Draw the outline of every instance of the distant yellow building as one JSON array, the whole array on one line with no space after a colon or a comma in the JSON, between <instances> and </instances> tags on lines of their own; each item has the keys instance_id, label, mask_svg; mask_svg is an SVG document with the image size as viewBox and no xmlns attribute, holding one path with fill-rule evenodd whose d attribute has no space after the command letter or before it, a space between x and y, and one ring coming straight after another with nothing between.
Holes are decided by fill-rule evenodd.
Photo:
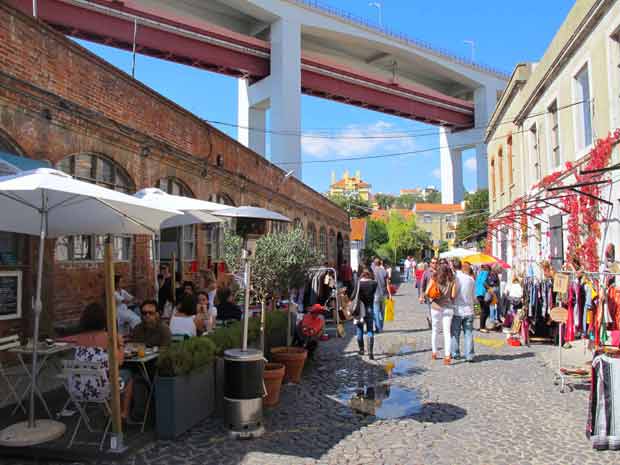
<instances>
[{"instance_id":1,"label":"distant yellow building","mask_svg":"<svg viewBox=\"0 0 620 465\"><path fill-rule=\"evenodd\" d=\"M418 203L413 206L413 211L416 216L416 222L419 227L429 233L430 237L434 244L439 245L441 241L446 241L451 248L453 246L456 238L456 229L461 216L464 212L464 207L460 204L442 204Z\"/></svg>"},{"instance_id":2,"label":"distant yellow building","mask_svg":"<svg viewBox=\"0 0 620 465\"><path fill-rule=\"evenodd\" d=\"M336 181L336 177L335 172L332 172L332 178L329 193L330 196L347 195L357 195L362 200L369 201L371 197L371 185L361 180L361 174L359 170L357 170L355 176L351 177L346 169L341 180Z\"/></svg>"}]
</instances>

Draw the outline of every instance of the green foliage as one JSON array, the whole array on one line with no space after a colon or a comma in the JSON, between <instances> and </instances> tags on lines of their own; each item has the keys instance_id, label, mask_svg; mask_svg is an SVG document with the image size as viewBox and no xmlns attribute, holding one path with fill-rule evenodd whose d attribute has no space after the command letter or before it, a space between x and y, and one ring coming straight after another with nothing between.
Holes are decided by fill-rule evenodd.
<instances>
[{"instance_id":1,"label":"green foliage","mask_svg":"<svg viewBox=\"0 0 620 465\"><path fill-rule=\"evenodd\" d=\"M480 247L484 240L483 236L487 227L489 204L488 190L484 189L473 193L466 194L465 199L465 207L464 214L457 227L456 238L457 242L466 241L477 242Z\"/></svg>"},{"instance_id":2,"label":"green foliage","mask_svg":"<svg viewBox=\"0 0 620 465\"><path fill-rule=\"evenodd\" d=\"M213 362L216 354L216 346L213 341L206 337L195 337L180 342L171 344L168 348L164 349L160 355L157 363L160 376L172 377L185 375L198 370L203 369L208 365Z\"/></svg>"},{"instance_id":3,"label":"green foliage","mask_svg":"<svg viewBox=\"0 0 620 465\"><path fill-rule=\"evenodd\" d=\"M431 191L433 192L428 193L424 201L424 202L429 203L439 204L442 203L441 200L441 192L435 191Z\"/></svg>"},{"instance_id":4,"label":"green foliage","mask_svg":"<svg viewBox=\"0 0 620 465\"><path fill-rule=\"evenodd\" d=\"M388 242L389 237L386 223L383 221L373 220L369 220L367 224L366 247L371 250L376 250L383 244Z\"/></svg>"},{"instance_id":5,"label":"green foliage","mask_svg":"<svg viewBox=\"0 0 620 465\"><path fill-rule=\"evenodd\" d=\"M231 273L235 273L241 270L241 260L243 243L243 239L239 236L234 234L232 231L226 230L223 241L223 259L226 264L228 269Z\"/></svg>"},{"instance_id":6,"label":"green foliage","mask_svg":"<svg viewBox=\"0 0 620 465\"><path fill-rule=\"evenodd\" d=\"M341 195L328 195L327 197L341 208L347 211L350 217L357 218L361 218L369 216L372 211L372 208L369 201L364 200L358 195L345 196Z\"/></svg>"},{"instance_id":7,"label":"green foliage","mask_svg":"<svg viewBox=\"0 0 620 465\"><path fill-rule=\"evenodd\" d=\"M255 253L252 262L252 285L260 300L265 302L268 297L274 295L283 295L291 288L300 287L303 283L309 268L320 264L321 258L312 246L300 228L284 233L275 233L263 236L257 240Z\"/></svg>"},{"instance_id":8,"label":"green foliage","mask_svg":"<svg viewBox=\"0 0 620 465\"><path fill-rule=\"evenodd\" d=\"M420 256L423 249L429 246L430 242L427 234L417 226L416 220L413 215L408 219L397 213L392 213L389 218L387 225L387 229L389 238L387 243L391 257L394 262L403 257L410 254L416 256Z\"/></svg>"},{"instance_id":9,"label":"green foliage","mask_svg":"<svg viewBox=\"0 0 620 465\"><path fill-rule=\"evenodd\" d=\"M396 198L396 200L394 204L394 208L412 210L414 203L419 203L424 201L422 197L418 195L410 194L406 194L400 196Z\"/></svg>"},{"instance_id":10,"label":"green foliage","mask_svg":"<svg viewBox=\"0 0 620 465\"><path fill-rule=\"evenodd\" d=\"M374 195L374 200L378 205L380 209L385 210L391 209L397 200L397 197L393 195L387 194L379 194Z\"/></svg>"}]
</instances>

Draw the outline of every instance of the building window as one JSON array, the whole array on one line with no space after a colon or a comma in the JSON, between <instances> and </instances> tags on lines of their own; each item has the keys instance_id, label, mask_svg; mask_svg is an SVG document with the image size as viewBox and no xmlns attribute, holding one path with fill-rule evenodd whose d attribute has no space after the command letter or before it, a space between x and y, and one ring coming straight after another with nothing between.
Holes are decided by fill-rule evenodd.
<instances>
[{"instance_id":1,"label":"building window","mask_svg":"<svg viewBox=\"0 0 620 465\"><path fill-rule=\"evenodd\" d=\"M432 216L427 214L428 215L424 215L423 219L423 223L430 224L428 223L432 223Z\"/></svg>"},{"instance_id":2,"label":"building window","mask_svg":"<svg viewBox=\"0 0 620 465\"><path fill-rule=\"evenodd\" d=\"M196 225L188 225L180 227L167 228L161 230L160 243L156 246L160 251L160 256L163 261L171 260L173 252L181 261L192 261L196 259ZM194 197L189 188L181 181L172 177L166 177L158 180L156 184L157 187L168 194L187 197Z\"/></svg>"},{"instance_id":3,"label":"building window","mask_svg":"<svg viewBox=\"0 0 620 465\"><path fill-rule=\"evenodd\" d=\"M223 238L225 230L231 227L233 220L229 219L221 223L206 225L205 232L206 254L212 261L216 261L220 260L223 254ZM234 202L229 195L221 193L211 194L208 199L209 201L226 205L234 206Z\"/></svg>"},{"instance_id":4,"label":"building window","mask_svg":"<svg viewBox=\"0 0 620 465\"><path fill-rule=\"evenodd\" d=\"M514 183L513 162L513 158L512 135L510 135L507 139L507 151L508 173L508 178L509 186L512 186Z\"/></svg>"},{"instance_id":5,"label":"building window","mask_svg":"<svg viewBox=\"0 0 620 465\"><path fill-rule=\"evenodd\" d=\"M334 230L330 230L329 233L328 255L325 255L331 260L335 260L337 254L336 241L336 236Z\"/></svg>"},{"instance_id":6,"label":"building window","mask_svg":"<svg viewBox=\"0 0 620 465\"><path fill-rule=\"evenodd\" d=\"M548 108L549 120L550 150L551 160L551 164L555 169L561 165L560 144L558 109L557 100L554 100L552 104Z\"/></svg>"},{"instance_id":7,"label":"building window","mask_svg":"<svg viewBox=\"0 0 620 465\"><path fill-rule=\"evenodd\" d=\"M455 233L452 231L450 231L446 233L446 240L451 240L455 238Z\"/></svg>"},{"instance_id":8,"label":"building window","mask_svg":"<svg viewBox=\"0 0 620 465\"><path fill-rule=\"evenodd\" d=\"M67 157L59 162L58 169L83 181L103 186L107 188L129 194L135 190L135 186L123 168L118 165L113 161L100 155L87 153ZM104 257L105 236L99 235L76 235L59 237L56 242L55 257L56 261L102 261ZM113 236L113 256L115 261L127 261L131 260L132 236L128 235Z\"/></svg>"},{"instance_id":9,"label":"building window","mask_svg":"<svg viewBox=\"0 0 620 465\"><path fill-rule=\"evenodd\" d=\"M316 229L314 225L315 224L310 223L308 226L307 231L307 237L309 241L312 248L316 250L317 244Z\"/></svg>"},{"instance_id":10,"label":"building window","mask_svg":"<svg viewBox=\"0 0 620 465\"><path fill-rule=\"evenodd\" d=\"M183 231L182 237L183 239L183 253L182 255L184 260L196 260L196 236L195 225L186 225L182 227Z\"/></svg>"},{"instance_id":11,"label":"building window","mask_svg":"<svg viewBox=\"0 0 620 465\"><path fill-rule=\"evenodd\" d=\"M503 159L503 150L500 146L499 150L497 159L498 161L499 184L498 189L499 194L502 194L504 191L504 180Z\"/></svg>"},{"instance_id":12,"label":"building window","mask_svg":"<svg viewBox=\"0 0 620 465\"><path fill-rule=\"evenodd\" d=\"M169 177L160 179L157 183L157 187L168 194L187 197L194 197L192 193L188 187L182 182L175 178Z\"/></svg>"},{"instance_id":13,"label":"building window","mask_svg":"<svg viewBox=\"0 0 620 465\"><path fill-rule=\"evenodd\" d=\"M495 178L495 159L491 157L490 166L490 180L491 198L495 198L496 197Z\"/></svg>"},{"instance_id":14,"label":"building window","mask_svg":"<svg viewBox=\"0 0 620 465\"><path fill-rule=\"evenodd\" d=\"M300 218L295 218L293 222L293 229L295 230L299 229L303 229L303 224Z\"/></svg>"},{"instance_id":15,"label":"building window","mask_svg":"<svg viewBox=\"0 0 620 465\"><path fill-rule=\"evenodd\" d=\"M320 231L319 232L319 253L323 254L324 258L328 259L329 256L328 253L327 232L325 228L326 227L321 227Z\"/></svg>"},{"instance_id":16,"label":"building window","mask_svg":"<svg viewBox=\"0 0 620 465\"><path fill-rule=\"evenodd\" d=\"M530 162L534 169L534 174L535 178L534 181L538 181L541 177L542 173L542 169L540 160L540 156L537 126L535 122L530 128L528 134L529 144Z\"/></svg>"},{"instance_id":17,"label":"building window","mask_svg":"<svg viewBox=\"0 0 620 465\"><path fill-rule=\"evenodd\" d=\"M591 105L591 94L590 90L588 66L586 65L574 76L575 92L575 102L580 104L575 105L576 117L576 123L577 149L582 150L588 147L592 144L592 128Z\"/></svg>"}]
</instances>

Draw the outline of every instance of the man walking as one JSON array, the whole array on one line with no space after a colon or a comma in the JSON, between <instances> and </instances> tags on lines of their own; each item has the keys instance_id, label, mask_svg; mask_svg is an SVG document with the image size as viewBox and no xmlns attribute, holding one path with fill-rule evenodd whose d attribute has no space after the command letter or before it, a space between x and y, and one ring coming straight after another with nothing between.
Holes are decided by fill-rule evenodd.
<instances>
[{"instance_id":1,"label":"man walking","mask_svg":"<svg viewBox=\"0 0 620 465\"><path fill-rule=\"evenodd\" d=\"M404 262L405 282L410 282L411 280L411 263L410 258L408 255Z\"/></svg>"},{"instance_id":2,"label":"man walking","mask_svg":"<svg viewBox=\"0 0 620 465\"><path fill-rule=\"evenodd\" d=\"M432 329L431 312L431 301L425 296L426 290L437 267L437 259L432 257L429 267L425 270L419 285L420 295L419 302L426 304L426 317L429 329Z\"/></svg>"},{"instance_id":3,"label":"man walking","mask_svg":"<svg viewBox=\"0 0 620 465\"><path fill-rule=\"evenodd\" d=\"M383 327L385 307L385 298L389 296L388 279L388 274L385 269L381 260L376 258L374 265L374 278L377 283L377 287L374 296L374 308L375 332L379 333L383 331Z\"/></svg>"},{"instance_id":4,"label":"man walking","mask_svg":"<svg viewBox=\"0 0 620 465\"><path fill-rule=\"evenodd\" d=\"M452 359L456 359L460 358L460 334L462 329L464 336L464 357L467 362L473 362L473 325L474 313L473 309L475 300L475 282L471 274L470 264L466 262L462 263L459 259L453 259L453 265L456 271L456 285L455 310L451 325L451 353Z\"/></svg>"}]
</instances>

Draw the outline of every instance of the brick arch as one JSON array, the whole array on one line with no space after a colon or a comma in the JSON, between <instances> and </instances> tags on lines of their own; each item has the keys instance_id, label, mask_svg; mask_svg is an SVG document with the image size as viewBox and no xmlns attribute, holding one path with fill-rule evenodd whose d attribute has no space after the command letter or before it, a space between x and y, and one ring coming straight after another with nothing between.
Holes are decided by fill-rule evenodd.
<instances>
[{"instance_id":1,"label":"brick arch","mask_svg":"<svg viewBox=\"0 0 620 465\"><path fill-rule=\"evenodd\" d=\"M66 156L56 163L56 167L60 170L82 180L127 193L135 192L136 188L136 183L127 170L117 161L111 157L99 152L88 151L84 152L74 153ZM106 164L110 165L111 171L106 170ZM85 169L90 166L90 173Z\"/></svg>"},{"instance_id":2,"label":"brick arch","mask_svg":"<svg viewBox=\"0 0 620 465\"><path fill-rule=\"evenodd\" d=\"M4 151L5 152L21 156L26 156L24 152L16 141L5 131L0 128L0 152Z\"/></svg>"},{"instance_id":3,"label":"brick arch","mask_svg":"<svg viewBox=\"0 0 620 465\"><path fill-rule=\"evenodd\" d=\"M226 204L224 205L236 206L236 204L233 198L228 194L224 192L216 192L218 193L213 193L209 195L208 200L212 202Z\"/></svg>"}]
</instances>

